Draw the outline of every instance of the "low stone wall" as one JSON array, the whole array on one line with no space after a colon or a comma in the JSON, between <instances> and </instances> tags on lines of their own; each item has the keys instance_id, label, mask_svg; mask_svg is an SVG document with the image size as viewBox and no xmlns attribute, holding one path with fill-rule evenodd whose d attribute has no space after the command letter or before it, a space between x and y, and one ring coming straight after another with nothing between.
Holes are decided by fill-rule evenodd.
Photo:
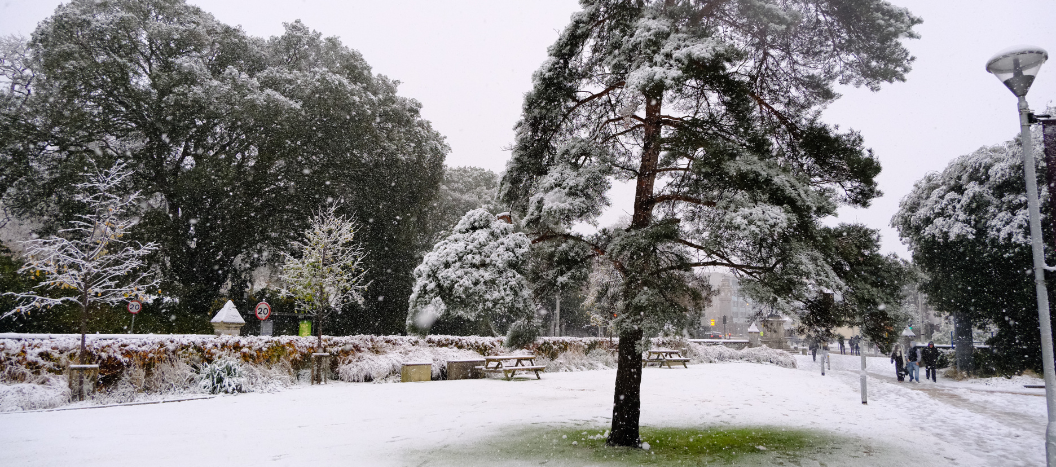
<instances>
[{"instance_id":1,"label":"low stone wall","mask_svg":"<svg viewBox=\"0 0 1056 467\"><path fill-rule=\"evenodd\" d=\"M720 345L729 348L739 350L749 347L749 340L745 339L688 339L688 341L694 343L702 345Z\"/></svg>"}]
</instances>

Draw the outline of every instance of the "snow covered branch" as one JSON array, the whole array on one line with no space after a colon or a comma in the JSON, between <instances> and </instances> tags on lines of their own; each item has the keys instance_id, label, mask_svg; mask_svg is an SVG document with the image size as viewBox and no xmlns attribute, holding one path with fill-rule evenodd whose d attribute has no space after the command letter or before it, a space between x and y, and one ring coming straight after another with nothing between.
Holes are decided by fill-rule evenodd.
<instances>
[{"instance_id":1,"label":"snow covered branch","mask_svg":"<svg viewBox=\"0 0 1056 467\"><path fill-rule=\"evenodd\" d=\"M89 180L75 185L77 192L75 200L85 204L88 210L71 223L72 227L60 230L60 235L23 242L26 263L18 272L31 274L42 279L34 291L6 293L24 303L3 316L35 309L48 308L68 302L79 303L86 311L92 301L113 305L144 293L158 282L149 272L138 272L144 265L144 257L158 248L154 243L142 244L130 242L124 238L138 222L129 213L139 199L139 192L121 196L119 188L133 174L122 161L109 169L92 174L84 174ZM64 294L77 291L76 296Z\"/></svg>"},{"instance_id":2,"label":"snow covered branch","mask_svg":"<svg viewBox=\"0 0 1056 467\"><path fill-rule=\"evenodd\" d=\"M286 285L286 292L296 298L303 311L324 311L328 308L336 310L353 301L362 303L362 292L370 285L365 282L366 270L364 264L366 253L356 237L358 226L354 220L337 214L338 203L334 202L316 214L304 234L303 242L294 242L292 246L301 255L295 256L286 252L282 253L284 260L280 276Z\"/></svg>"}]
</instances>

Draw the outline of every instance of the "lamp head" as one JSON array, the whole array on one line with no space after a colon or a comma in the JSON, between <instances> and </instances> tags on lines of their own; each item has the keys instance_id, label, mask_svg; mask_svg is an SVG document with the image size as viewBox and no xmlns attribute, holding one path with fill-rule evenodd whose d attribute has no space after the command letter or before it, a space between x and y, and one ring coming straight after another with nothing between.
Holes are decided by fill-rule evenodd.
<instances>
[{"instance_id":1,"label":"lamp head","mask_svg":"<svg viewBox=\"0 0 1056 467\"><path fill-rule=\"evenodd\" d=\"M1048 58L1047 52L1040 47L1028 46L1015 46L996 53L987 63L986 70L993 74L1018 97L1025 97L1041 66Z\"/></svg>"}]
</instances>

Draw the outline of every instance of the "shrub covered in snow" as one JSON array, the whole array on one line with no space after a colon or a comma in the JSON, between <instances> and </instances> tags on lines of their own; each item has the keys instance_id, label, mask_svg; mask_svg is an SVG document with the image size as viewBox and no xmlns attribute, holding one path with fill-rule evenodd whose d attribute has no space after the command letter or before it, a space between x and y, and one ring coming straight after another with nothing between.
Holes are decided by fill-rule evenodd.
<instances>
[{"instance_id":1,"label":"shrub covered in snow","mask_svg":"<svg viewBox=\"0 0 1056 467\"><path fill-rule=\"evenodd\" d=\"M539 336L539 331L537 327L527 320L521 320L512 324L506 336L505 342L505 346L511 348L524 348L533 344Z\"/></svg>"},{"instance_id":2,"label":"shrub covered in snow","mask_svg":"<svg viewBox=\"0 0 1056 467\"><path fill-rule=\"evenodd\" d=\"M223 358L199 367L197 384L202 389L212 394L225 393L230 394L243 392L245 378L243 377L242 364L238 361L231 358Z\"/></svg>"},{"instance_id":3,"label":"shrub covered in snow","mask_svg":"<svg viewBox=\"0 0 1056 467\"><path fill-rule=\"evenodd\" d=\"M166 395L271 391L295 384L299 375L309 368L311 354L317 351L315 337L277 336L273 337L184 335L90 337L87 346L89 361L101 365L99 391L93 398L94 403L115 403L155 399ZM432 380L445 379L447 361L473 359L486 355L529 353L539 356L538 363L547 365L547 372L576 371L615 368L616 340L603 338L540 337L522 349L506 348L502 337L458 336L358 336L326 337L324 350L334 355L331 368L339 380L350 382L398 382L402 363L432 361ZM57 335L47 338L37 335L9 335L0 341L0 411L50 408L64 404L69 396L63 369L76 358L80 339L74 335ZM683 349L686 356L694 363L745 361L795 367L795 359L786 352L765 347L741 350L695 344L679 339L653 339L653 345Z\"/></svg>"},{"instance_id":4,"label":"shrub covered in snow","mask_svg":"<svg viewBox=\"0 0 1056 467\"><path fill-rule=\"evenodd\" d=\"M465 214L455 227L451 235L437 243L414 271L415 283L409 300L408 331L421 334L427 333L436 320L448 315L486 324L496 336L518 320L529 320L534 310L531 289L523 273L525 258L529 250L530 243L526 235L515 231L514 227L483 209L475 209Z\"/></svg>"},{"instance_id":5,"label":"shrub covered in snow","mask_svg":"<svg viewBox=\"0 0 1056 467\"><path fill-rule=\"evenodd\" d=\"M754 363L766 363L788 368L797 368L796 359L787 351L770 348L766 346L737 350L718 345L705 345L690 343L685 348L684 355L694 363L709 363L739 361Z\"/></svg>"}]
</instances>

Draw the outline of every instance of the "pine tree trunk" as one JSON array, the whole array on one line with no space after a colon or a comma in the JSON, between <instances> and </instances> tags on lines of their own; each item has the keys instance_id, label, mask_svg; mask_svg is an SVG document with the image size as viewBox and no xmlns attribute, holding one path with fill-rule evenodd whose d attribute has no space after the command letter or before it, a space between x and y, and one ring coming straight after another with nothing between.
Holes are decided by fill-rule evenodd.
<instances>
[{"instance_id":1,"label":"pine tree trunk","mask_svg":"<svg viewBox=\"0 0 1056 467\"><path fill-rule=\"evenodd\" d=\"M611 446L623 446L638 447L640 443L639 429L640 409L640 392L642 369L642 358L636 347L637 342L641 340L643 332L638 329L622 332L619 337L618 346L618 365L615 385L614 406L610 434L606 443Z\"/></svg>"},{"instance_id":2,"label":"pine tree trunk","mask_svg":"<svg viewBox=\"0 0 1056 467\"><path fill-rule=\"evenodd\" d=\"M636 189L631 226L632 230L647 227L652 224L652 210L655 205L654 188L657 172L661 143L660 139L662 135L661 113L662 93L653 94L647 93L646 98L643 146L640 165L636 182Z\"/></svg>"},{"instance_id":3,"label":"pine tree trunk","mask_svg":"<svg viewBox=\"0 0 1056 467\"><path fill-rule=\"evenodd\" d=\"M612 428L606 444L613 446L639 447L640 392L642 368L642 358L636 347L643 335L642 329L620 330L618 346L618 364L615 388ZM649 227L652 223L652 210L656 203L654 197L654 188L660 151L662 90L654 92L646 92L645 119L643 148L637 180L632 220L630 229L638 229ZM638 288L630 287L631 293ZM625 297L628 301L634 297Z\"/></svg>"}]
</instances>

